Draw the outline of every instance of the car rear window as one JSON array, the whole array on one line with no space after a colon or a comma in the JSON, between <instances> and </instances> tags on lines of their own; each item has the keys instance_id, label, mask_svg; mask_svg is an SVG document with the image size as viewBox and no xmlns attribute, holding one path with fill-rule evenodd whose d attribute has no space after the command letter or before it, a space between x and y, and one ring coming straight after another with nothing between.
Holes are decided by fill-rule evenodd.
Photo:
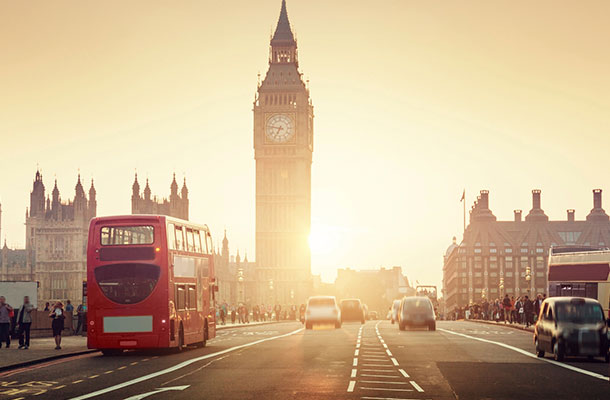
<instances>
[{"instance_id":1,"label":"car rear window","mask_svg":"<svg viewBox=\"0 0 610 400\"><path fill-rule=\"evenodd\" d=\"M355 300L345 300L341 302L341 307L347 309L353 309L361 307L359 301Z\"/></svg>"},{"instance_id":2,"label":"car rear window","mask_svg":"<svg viewBox=\"0 0 610 400\"><path fill-rule=\"evenodd\" d=\"M557 303L556 308L556 317L558 321L576 323L595 323L604 321L603 309L598 304L586 303Z\"/></svg>"},{"instance_id":3,"label":"car rear window","mask_svg":"<svg viewBox=\"0 0 610 400\"><path fill-rule=\"evenodd\" d=\"M308 305L311 306L315 307L328 306L334 306L335 304L334 299L328 298L312 298L314 299L310 299Z\"/></svg>"},{"instance_id":4,"label":"car rear window","mask_svg":"<svg viewBox=\"0 0 610 400\"><path fill-rule=\"evenodd\" d=\"M412 311L426 311L431 310L431 305L429 300L425 299L418 299L412 300L410 299L405 301L404 307Z\"/></svg>"}]
</instances>

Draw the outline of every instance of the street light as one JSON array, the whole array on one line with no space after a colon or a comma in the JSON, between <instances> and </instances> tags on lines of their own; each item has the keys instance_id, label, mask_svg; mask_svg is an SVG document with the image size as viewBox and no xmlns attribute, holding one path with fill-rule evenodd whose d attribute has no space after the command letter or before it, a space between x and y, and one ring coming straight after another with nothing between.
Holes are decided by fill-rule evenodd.
<instances>
[{"instance_id":1,"label":"street light","mask_svg":"<svg viewBox=\"0 0 610 400\"><path fill-rule=\"evenodd\" d=\"M527 282L528 290L528 295L530 295L531 297L530 291L531 287L530 283L531 279L531 268L528 266L525 271L525 278Z\"/></svg>"},{"instance_id":2,"label":"street light","mask_svg":"<svg viewBox=\"0 0 610 400\"><path fill-rule=\"evenodd\" d=\"M499 285L500 293L500 297L504 296L503 295L504 285L504 278L502 277L501 276Z\"/></svg>"}]
</instances>

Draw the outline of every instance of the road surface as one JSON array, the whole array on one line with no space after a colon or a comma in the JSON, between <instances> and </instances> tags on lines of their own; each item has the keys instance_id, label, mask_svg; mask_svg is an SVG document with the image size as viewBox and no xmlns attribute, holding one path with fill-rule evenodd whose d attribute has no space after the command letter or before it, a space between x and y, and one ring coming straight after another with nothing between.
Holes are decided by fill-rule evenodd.
<instances>
[{"instance_id":1,"label":"road surface","mask_svg":"<svg viewBox=\"0 0 610 400\"><path fill-rule=\"evenodd\" d=\"M224 330L203 349L189 349L180 353L157 352L129 353L115 357L104 357L98 353L60 360L0 374L0 400L48 399L257 399L361 399L365 400L390 399L607 399L609 395L608 365L599 360L579 359L557 364L549 358L541 360L534 356L531 333L505 327L466 322L438 322L436 331L412 330L402 331L387 321L369 321L365 324L347 323L340 329L324 329L304 330L299 322L290 322Z\"/></svg>"}]
</instances>

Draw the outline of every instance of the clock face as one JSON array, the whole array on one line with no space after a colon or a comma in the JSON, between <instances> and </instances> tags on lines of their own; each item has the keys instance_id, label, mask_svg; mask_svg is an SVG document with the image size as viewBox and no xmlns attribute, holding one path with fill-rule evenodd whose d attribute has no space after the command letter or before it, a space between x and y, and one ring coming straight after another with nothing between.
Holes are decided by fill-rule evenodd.
<instances>
[{"instance_id":1,"label":"clock face","mask_svg":"<svg viewBox=\"0 0 610 400\"><path fill-rule=\"evenodd\" d=\"M282 114L275 114L267 120L267 123L265 128L266 136L274 142L279 143L284 143L289 141L293 137L294 133L294 126L292 118L286 115Z\"/></svg>"}]
</instances>

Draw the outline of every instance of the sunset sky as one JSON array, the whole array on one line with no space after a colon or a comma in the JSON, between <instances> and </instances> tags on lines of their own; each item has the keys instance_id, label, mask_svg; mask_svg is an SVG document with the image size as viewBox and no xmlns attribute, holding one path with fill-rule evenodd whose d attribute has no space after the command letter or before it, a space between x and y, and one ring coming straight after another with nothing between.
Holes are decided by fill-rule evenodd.
<instances>
[{"instance_id":1,"label":"sunset sky","mask_svg":"<svg viewBox=\"0 0 610 400\"><path fill-rule=\"evenodd\" d=\"M592 207L592 188L604 188L606 209L610 209L610 54L608 50L610 1L534 1L288 0L288 13L298 40L301 71L310 82L315 114L312 208L313 272L331 281L338 267L373 268L400 265L411 281L441 285L442 257L453 236L462 237L462 208L459 199L465 187L468 209L480 189L490 189L490 207L499 219L512 219L512 209L531 209L531 189L542 188L542 206L551 219L565 219L565 209L575 207L577 219L583 219ZM2 240L15 247L24 247L24 213L38 163L49 194L56 174L63 199L72 198L79 168L87 188L94 177L98 195L98 215L128 214L135 169L142 183L148 176L154 194L167 197L173 171L181 181L186 175L191 201L191 220L209 224L218 240L227 228L232 253L238 248L254 260L254 175L252 109L258 74L267 70L269 37L279 15L281 0L186 1L133 0L24 2L0 0L0 200L2 204Z\"/></svg>"}]
</instances>

